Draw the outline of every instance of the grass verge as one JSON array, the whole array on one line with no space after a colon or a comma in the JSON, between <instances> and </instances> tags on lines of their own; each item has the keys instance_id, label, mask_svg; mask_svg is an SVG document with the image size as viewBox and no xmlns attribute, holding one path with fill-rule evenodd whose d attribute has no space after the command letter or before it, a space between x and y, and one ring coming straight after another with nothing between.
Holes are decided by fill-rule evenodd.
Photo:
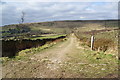
<instances>
[{"instance_id":1,"label":"grass verge","mask_svg":"<svg viewBox=\"0 0 120 80\"><path fill-rule=\"evenodd\" d=\"M100 52L88 50L89 49L84 49L84 50L78 53L76 53L68 55L71 58L66 62L65 62L62 68L64 71L72 75L73 73L74 77L89 78L111 78L111 77L113 78L118 77L118 65L119 63L118 58L115 58L117 57L111 54L104 54L104 52Z\"/></svg>"}]
</instances>

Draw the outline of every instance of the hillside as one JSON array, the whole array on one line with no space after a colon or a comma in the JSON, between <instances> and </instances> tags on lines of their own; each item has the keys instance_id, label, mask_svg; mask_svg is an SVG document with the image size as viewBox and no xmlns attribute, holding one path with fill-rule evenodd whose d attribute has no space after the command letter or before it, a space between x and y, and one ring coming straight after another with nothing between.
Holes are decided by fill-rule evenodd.
<instances>
[{"instance_id":1,"label":"hillside","mask_svg":"<svg viewBox=\"0 0 120 80\"><path fill-rule=\"evenodd\" d=\"M119 30L118 21L116 20L67 20L65 21L55 21L49 22L29 23L19 24L9 25L3 26L2 33L3 34L2 38L3 44L2 42L3 48L2 47L3 53L2 59L3 69L3 73L2 77L5 78L117 78L118 76L118 65L120 61L118 57L118 46L120 45L118 42ZM93 47L91 50L91 36L94 36L94 42Z\"/></svg>"},{"instance_id":2,"label":"hillside","mask_svg":"<svg viewBox=\"0 0 120 80\"><path fill-rule=\"evenodd\" d=\"M85 27L90 26L94 26L98 25L96 26L107 27L118 27L118 21L116 20L68 20L64 21L58 21L46 22L32 23L16 24L10 25L6 25L2 27L2 36L4 39L8 38L6 39L13 37L18 38L29 37L33 35L37 35L36 36L44 34L67 34L71 33L72 30L77 27Z\"/></svg>"}]
</instances>

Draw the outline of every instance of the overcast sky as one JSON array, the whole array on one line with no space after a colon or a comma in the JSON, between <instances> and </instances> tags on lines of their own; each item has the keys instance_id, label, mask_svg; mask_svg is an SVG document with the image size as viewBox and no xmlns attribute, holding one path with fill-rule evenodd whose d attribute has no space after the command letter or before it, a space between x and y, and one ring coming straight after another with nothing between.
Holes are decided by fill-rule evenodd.
<instances>
[{"instance_id":1,"label":"overcast sky","mask_svg":"<svg viewBox=\"0 0 120 80\"><path fill-rule=\"evenodd\" d=\"M111 19L118 19L118 3L116 2L7 2L3 1L5 2L0 2L0 7L2 7L2 12L0 10L0 13L2 13L2 21L2 25L12 24L16 24L20 20L21 12L24 11L25 13L25 23L32 22L41 22L48 21L65 20L94 20Z\"/></svg>"}]
</instances>

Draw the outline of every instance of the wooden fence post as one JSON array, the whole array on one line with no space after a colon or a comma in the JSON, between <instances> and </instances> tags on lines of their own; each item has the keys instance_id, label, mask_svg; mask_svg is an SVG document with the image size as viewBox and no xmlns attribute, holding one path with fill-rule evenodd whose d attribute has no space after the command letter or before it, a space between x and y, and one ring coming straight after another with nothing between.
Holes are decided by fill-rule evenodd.
<instances>
[{"instance_id":1,"label":"wooden fence post","mask_svg":"<svg viewBox=\"0 0 120 80\"><path fill-rule=\"evenodd\" d=\"M94 36L91 36L91 50L93 50L94 40Z\"/></svg>"}]
</instances>

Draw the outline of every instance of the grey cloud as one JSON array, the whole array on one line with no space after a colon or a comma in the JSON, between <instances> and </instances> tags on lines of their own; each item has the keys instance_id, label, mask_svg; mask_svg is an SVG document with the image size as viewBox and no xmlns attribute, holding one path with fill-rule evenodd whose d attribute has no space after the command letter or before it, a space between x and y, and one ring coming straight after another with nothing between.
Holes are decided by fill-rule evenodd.
<instances>
[{"instance_id":1,"label":"grey cloud","mask_svg":"<svg viewBox=\"0 0 120 80\"><path fill-rule=\"evenodd\" d=\"M51 3L39 2L35 3L25 2L20 2L16 3L7 3L3 5L3 20L2 18L3 22L3 25L7 24L18 23L18 21L16 21L20 18L21 12L22 11L24 11L26 14L25 18L25 22L39 22L44 21L61 20L80 20L80 17L86 17L83 19L100 19L100 18L104 19L108 19L113 18L113 19L117 18L117 7L116 3L101 3L101 4L89 2L90 3L85 3L81 2L73 3L64 2L60 3L50 2Z\"/></svg>"}]
</instances>

